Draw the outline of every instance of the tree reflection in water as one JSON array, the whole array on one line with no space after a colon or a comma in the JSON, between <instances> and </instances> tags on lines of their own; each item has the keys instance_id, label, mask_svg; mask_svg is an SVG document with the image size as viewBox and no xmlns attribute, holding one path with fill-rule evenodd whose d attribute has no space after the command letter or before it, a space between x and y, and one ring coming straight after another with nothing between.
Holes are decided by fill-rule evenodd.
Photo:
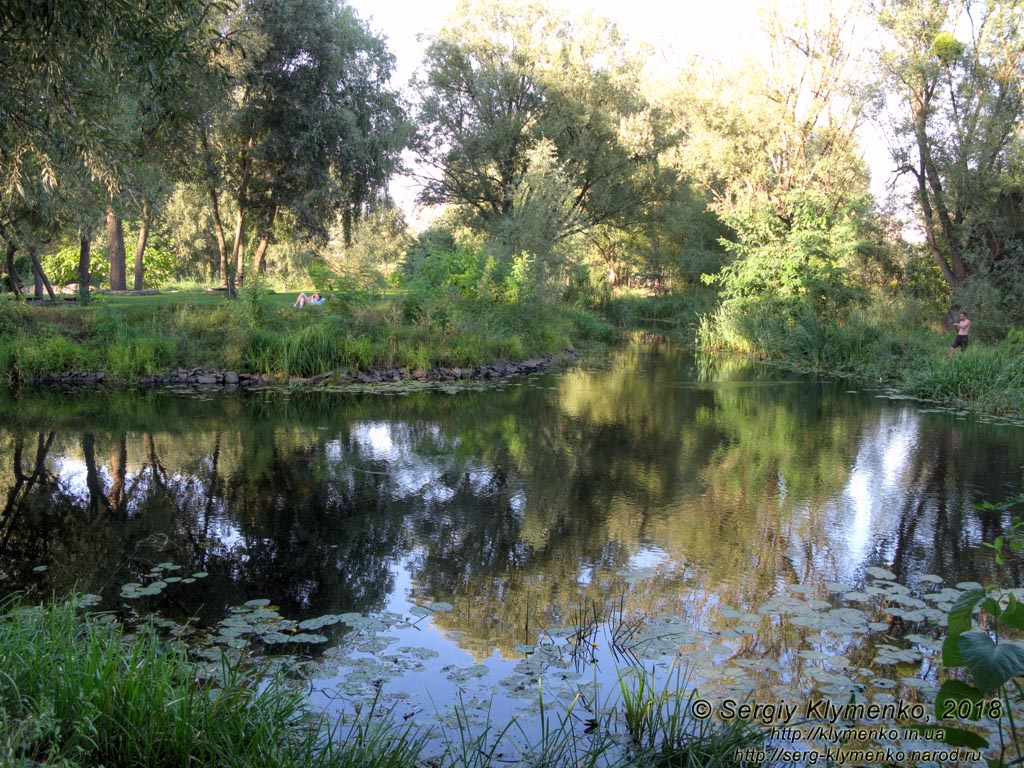
<instances>
[{"instance_id":1,"label":"tree reflection in water","mask_svg":"<svg viewBox=\"0 0 1024 768\"><path fill-rule=\"evenodd\" d=\"M631 346L600 370L572 370L484 390L381 395L264 392L230 396L100 392L0 398L0 568L7 576L0 588L49 595L78 590L100 594L108 607L122 606L121 584L145 581L155 564L169 561L208 576L190 589L169 590L134 606L174 617L213 622L246 599L269 598L287 618L382 610L416 602L447 601L454 610L432 617L439 630L458 632L458 645L478 660L517 656L514 646L535 641L537 629L563 624L582 605L610 606L629 593L624 622L643 615L683 615L701 629L721 628L717 605L752 611L790 583L821 591L827 582L857 583L867 566L885 566L904 584L932 572L951 582L989 580L991 560L980 546L1001 532L1008 521L972 506L1020 489L1024 429L923 411L916 404L851 393L846 385L792 380L751 364L695 358L676 350ZM736 656L791 656L800 639L792 628L767 622L735 643ZM628 573L652 565L656 573L641 586L631 584Z\"/></svg>"}]
</instances>

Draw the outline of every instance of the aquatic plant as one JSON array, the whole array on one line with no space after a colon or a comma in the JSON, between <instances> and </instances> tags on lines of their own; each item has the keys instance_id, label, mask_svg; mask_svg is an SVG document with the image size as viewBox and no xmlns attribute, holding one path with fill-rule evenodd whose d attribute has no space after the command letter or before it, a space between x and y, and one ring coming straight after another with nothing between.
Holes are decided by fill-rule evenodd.
<instances>
[{"instance_id":1,"label":"aquatic plant","mask_svg":"<svg viewBox=\"0 0 1024 768\"><path fill-rule=\"evenodd\" d=\"M948 615L948 631L942 645L942 663L949 671L966 671L974 685L952 676L943 682L935 701L936 720L956 719L977 722L983 719L996 724L999 756L989 762L990 767L1024 763L1024 736L1015 721L1014 705L1024 702L1024 643L1013 639L1014 632L1024 632L1024 604L1018 600L1015 592L995 585L967 591L961 595ZM1007 535L997 537L990 547L994 552L997 565L1004 565L1004 546L1012 552L1020 552L1024 547L1024 521L1014 517ZM989 741L971 730L946 726L940 739L951 746L990 747ZM1024 503L1024 494L997 504L982 504L982 510L1005 511Z\"/></svg>"}]
</instances>

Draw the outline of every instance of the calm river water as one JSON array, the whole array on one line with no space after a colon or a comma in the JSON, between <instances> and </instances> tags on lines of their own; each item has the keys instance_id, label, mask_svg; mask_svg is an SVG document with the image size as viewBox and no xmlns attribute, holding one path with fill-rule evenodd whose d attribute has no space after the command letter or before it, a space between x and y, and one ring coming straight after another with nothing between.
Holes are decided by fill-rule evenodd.
<instances>
[{"instance_id":1,"label":"calm river water","mask_svg":"<svg viewBox=\"0 0 1024 768\"><path fill-rule=\"evenodd\" d=\"M757 697L806 696L815 691L903 697L935 683L924 659L937 636L934 591L966 582L1022 583L1020 564L997 571L985 543L1006 529L1008 515L975 510L977 502L1001 500L1023 489L1024 428L835 382L813 382L743 362L695 357L672 348L634 345L615 353L605 366L545 374L484 389L392 390L387 394L323 392L0 394L0 593L26 589L35 598L77 590L98 596L98 608L158 614L203 628L222 646L296 650L312 670L314 703L342 713L379 695L402 716L446 718L457 699L484 718L536 710L537 680L543 678L545 697L580 698L582 709L613 693L623 668L655 668L668 677L683 659L690 686ZM842 631L801 611L862 610L867 627L850 618ZM894 660L878 650L879 638L911 655ZM257 631L243 622L256 613L268 624ZM884 590L905 584L906 601Z\"/></svg>"}]
</instances>

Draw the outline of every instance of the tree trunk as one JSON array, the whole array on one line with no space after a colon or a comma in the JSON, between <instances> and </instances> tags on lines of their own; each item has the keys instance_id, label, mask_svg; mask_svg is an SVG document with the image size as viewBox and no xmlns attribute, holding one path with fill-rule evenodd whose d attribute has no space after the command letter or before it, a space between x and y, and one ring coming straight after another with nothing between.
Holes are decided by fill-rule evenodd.
<instances>
[{"instance_id":1,"label":"tree trunk","mask_svg":"<svg viewBox=\"0 0 1024 768\"><path fill-rule=\"evenodd\" d=\"M112 206L108 206L106 216L109 247L110 271L110 290L117 291L127 291L126 274L126 252L124 242L123 222L120 216L114 210Z\"/></svg>"},{"instance_id":2,"label":"tree trunk","mask_svg":"<svg viewBox=\"0 0 1024 768\"><path fill-rule=\"evenodd\" d=\"M90 518L95 519L99 511L109 509L110 505L109 501L104 494L103 486L98 471L95 454L95 436L91 433L86 433L81 436L83 458L86 466L86 484L89 494L89 504Z\"/></svg>"},{"instance_id":3,"label":"tree trunk","mask_svg":"<svg viewBox=\"0 0 1024 768\"><path fill-rule=\"evenodd\" d=\"M918 104L913 108L913 122L918 155L918 168L912 171L916 177L927 246L932 257L938 265L947 283L955 290L963 286L966 280L966 268L956 241L958 232L948 207L940 176L932 155L933 142L929 134L927 120L931 111L932 97L937 84L929 83L922 87ZM944 242L940 243L936 220L937 218Z\"/></svg>"},{"instance_id":4,"label":"tree trunk","mask_svg":"<svg viewBox=\"0 0 1024 768\"><path fill-rule=\"evenodd\" d=\"M91 254L91 238L83 232L80 236L80 252L78 270L78 294L80 303L85 304L89 302L90 298L90 276Z\"/></svg>"},{"instance_id":5,"label":"tree trunk","mask_svg":"<svg viewBox=\"0 0 1024 768\"><path fill-rule=\"evenodd\" d=\"M233 296L234 292L233 282L228 267L228 255L222 220L216 191L210 186L208 192L210 199L215 232L218 246L221 287L227 290L229 296Z\"/></svg>"},{"instance_id":6,"label":"tree trunk","mask_svg":"<svg viewBox=\"0 0 1024 768\"><path fill-rule=\"evenodd\" d=\"M276 214L276 207L274 207L266 217L260 232L259 241L253 257L253 273L258 276L265 274L266 268L266 255L269 245L270 234Z\"/></svg>"},{"instance_id":7,"label":"tree trunk","mask_svg":"<svg viewBox=\"0 0 1024 768\"><path fill-rule=\"evenodd\" d=\"M265 274L266 266L265 259L269 244L269 233L265 232L260 235L257 247L254 253L252 270L255 276L261 276Z\"/></svg>"},{"instance_id":8,"label":"tree trunk","mask_svg":"<svg viewBox=\"0 0 1024 768\"><path fill-rule=\"evenodd\" d=\"M22 294L18 279L15 272L14 263L14 257L18 247L9 239L7 243L6 256L7 279L10 290L16 298L21 298Z\"/></svg>"},{"instance_id":9,"label":"tree trunk","mask_svg":"<svg viewBox=\"0 0 1024 768\"><path fill-rule=\"evenodd\" d=\"M133 286L135 291L141 291L144 287L144 273L143 262L145 250L147 245L150 225L150 213L148 201L144 197L143 202L143 208L138 238L136 246L134 262L134 281Z\"/></svg>"},{"instance_id":10,"label":"tree trunk","mask_svg":"<svg viewBox=\"0 0 1024 768\"><path fill-rule=\"evenodd\" d=\"M250 136L242 161L242 167L238 187L236 202L236 220L231 261L233 268L234 285L240 284L243 276L242 269L242 261L244 246L243 240L245 211L247 206L247 191L251 168L251 152L254 145L254 139Z\"/></svg>"},{"instance_id":11,"label":"tree trunk","mask_svg":"<svg viewBox=\"0 0 1024 768\"><path fill-rule=\"evenodd\" d=\"M44 287L52 302L57 300L50 281L46 277L41 265L38 255L37 247L33 246L29 248L29 253L35 279L35 299L42 300Z\"/></svg>"},{"instance_id":12,"label":"tree trunk","mask_svg":"<svg viewBox=\"0 0 1024 768\"><path fill-rule=\"evenodd\" d=\"M244 215L242 206L243 202L240 198L236 216L236 220L231 261L234 280L234 285L240 285L243 281L242 263L244 246Z\"/></svg>"}]
</instances>

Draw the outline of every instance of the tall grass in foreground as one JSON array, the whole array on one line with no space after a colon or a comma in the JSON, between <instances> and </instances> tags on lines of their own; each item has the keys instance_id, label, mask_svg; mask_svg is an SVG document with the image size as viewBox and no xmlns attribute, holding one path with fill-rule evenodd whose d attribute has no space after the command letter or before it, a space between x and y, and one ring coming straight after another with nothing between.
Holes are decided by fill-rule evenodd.
<instances>
[{"instance_id":1,"label":"tall grass in foreground","mask_svg":"<svg viewBox=\"0 0 1024 768\"><path fill-rule=\"evenodd\" d=\"M630 764L647 768L714 768L744 764L736 754L760 746L765 735L748 721L738 720L723 726L706 719L696 719L690 716L691 706L698 696L694 689L688 697L681 694L687 687L678 668L674 673L674 685L659 688L653 671L640 667L631 667L619 676L622 701L621 712L634 749Z\"/></svg>"},{"instance_id":2,"label":"tall grass in foreground","mask_svg":"<svg viewBox=\"0 0 1024 768\"><path fill-rule=\"evenodd\" d=\"M528 735L515 719L501 727L491 722L478 729L460 715L454 728L440 737L442 751L431 748L427 731L373 711L340 731L306 708L306 691L278 677L266 681L258 667L224 666L217 682L198 674L182 648L166 643L149 627L130 635L109 616L84 617L73 602L38 607L9 601L0 605L0 766L145 766L153 768L195 766L276 766L283 768L486 768L493 766L602 766L608 768L739 766L737 751L761 743L763 736L746 723L720 724L687 718L688 698L678 691L659 691L643 673L622 677L624 732L618 709L581 729L584 716L574 712L575 703L549 718L542 698L541 733Z\"/></svg>"},{"instance_id":3,"label":"tall grass in foreground","mask_svg":"<svg viewBox=\"0 0 1024 768\"><path fill-rule=\"evenodd\" d=\"M329 739L320 719L304 713L305 692L276 678L263 686L257 670L225 667L222 681L216 685L198 679L183 650L163 643L151 630L130 637L114 624L84 620L69 603L41 608L7 604L0 621L0 765L135 766L162 767L200 765L237 766L381 767L414 765L423 740L406 729L365 724L353 730L342 744Z\"/></svg>"}]
</instances>

